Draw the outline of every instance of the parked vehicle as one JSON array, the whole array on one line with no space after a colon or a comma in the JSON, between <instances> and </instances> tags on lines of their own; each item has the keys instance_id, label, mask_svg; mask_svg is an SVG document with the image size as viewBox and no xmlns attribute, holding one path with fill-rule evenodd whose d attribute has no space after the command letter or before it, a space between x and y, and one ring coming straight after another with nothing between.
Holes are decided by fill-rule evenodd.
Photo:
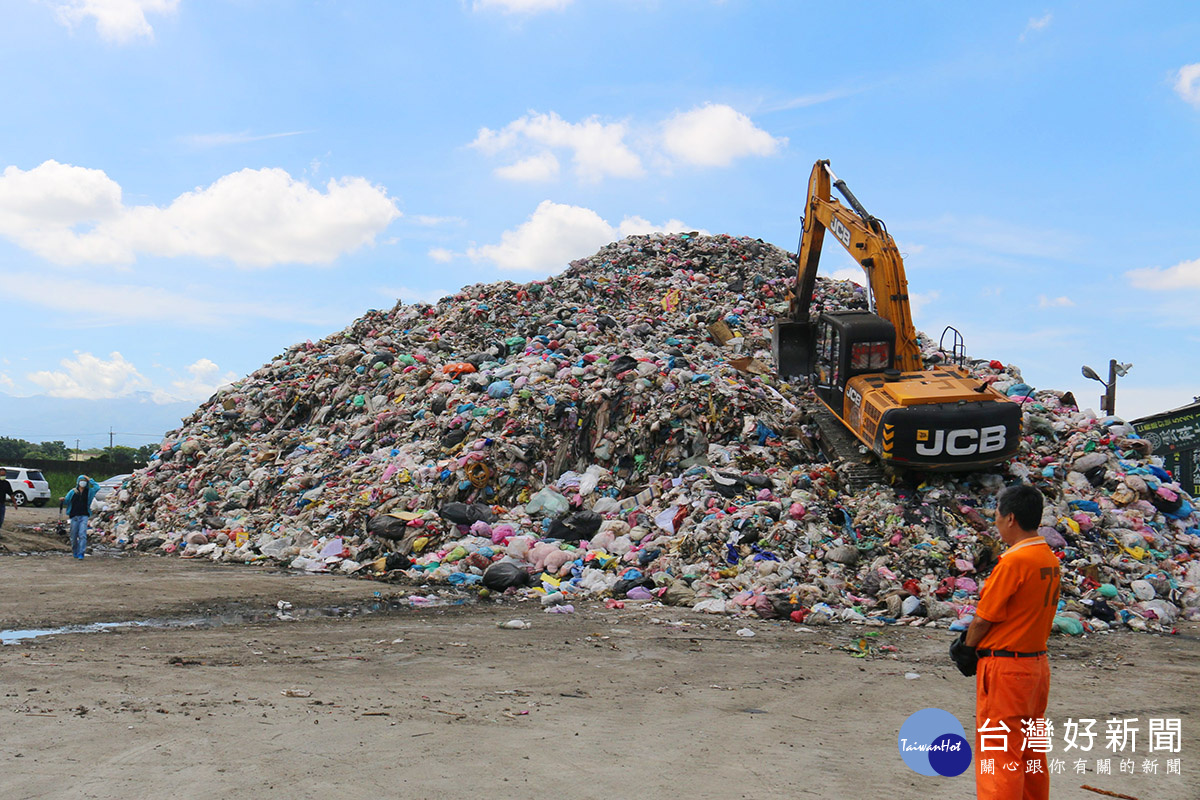
<instances>
[{"instance_id":1,"label":"parked vehicle","mask_svg":"<svg viewBox=\"0 0 1200 800\"><path fill-rule=\"evenodd\" d=\"M95 510L105 510L108 500L117 492L118 492L125 481L133 476L130 474L121 474L109 478L99 483L99 488L92 502L92 508Z\"/></svg>"},{"instance_id":2,"label":"parked vehicle","mask_svg":"<svg viewBox=\"0 0 1200 800\"><path fill-rule=\"evenodd\" d=\"M6 478L12 487L17 505L24 505L29 502L38 507L44 506L51 499L51 492L50 485L39 470L5 466Z\"/></svg>"}]
</instances>

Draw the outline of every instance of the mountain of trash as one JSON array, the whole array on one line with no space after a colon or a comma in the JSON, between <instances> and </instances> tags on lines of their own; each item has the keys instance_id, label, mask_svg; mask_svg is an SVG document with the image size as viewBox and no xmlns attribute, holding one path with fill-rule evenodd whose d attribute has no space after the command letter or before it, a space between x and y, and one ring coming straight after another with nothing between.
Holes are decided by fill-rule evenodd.
<instances>
[{"instance_id":1,"label":"mountain of trash","mask_svg":"<svg viewBox=\"0 0 1200 800\"><path fill-rule=\"evenodd\" d=\"M803 392L772 375L769 332L794 279L793 256L758 239L679 234L629 237L543 281L473 285L437 302L372 311L323 341L298 344L200 406L94 520L106 541L120 546L228 562L263 562L426 585L473 586L538 595L548 610L566 610L575 597L661 602L713 613L752 613L813 623L845 621L964 626L999 546L989 526L998 490L1014 480L1032 483L1047 499L1041 532L1064 562L1063 597L1055 628L1072 634L1122 624L1138 629L1169 629L1178 617L1200 618L1200 519L1187 496L1128 423L1077 409L1070 394L1028 387L1016 367L993 361L968 362L974 374L1024 404L1023 443L1016 458L990 472L897 480L852 493L838 465L825 462ZM866 308L866 290L849 281L819 280L815 304L827 308ZM928 360L943 357L923 338Z\"/></svg>"}]
</instances>

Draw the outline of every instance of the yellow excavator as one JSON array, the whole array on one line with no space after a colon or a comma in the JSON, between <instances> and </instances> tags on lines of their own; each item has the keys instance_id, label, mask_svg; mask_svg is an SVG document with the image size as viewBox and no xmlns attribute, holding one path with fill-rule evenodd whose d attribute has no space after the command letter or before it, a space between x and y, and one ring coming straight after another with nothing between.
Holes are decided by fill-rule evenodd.
<instances>
[{"instance_id":1,"label":"yellow excavator","mask_svg":"<svg viewBox=\"0 0 1200 800\"><path fill-rule=\"evenodd\" d=\"M882 221L870 214L824 160L819 160L811 173L797 264L797 273L787 318L775 321L772 344L778 372L784 378L807 378L821 404L887 466L936 471L967 471L989 466L1011 457L1019 447L1021 407L962 368L963 351L959 335L947 362L925 370L912 318L903 261L895 243ZM842 244L866 273L871 311L852 310L810 314L819 261L826 231ZM835 187L849 206L831 196Z\"/></svg>"}]
</instances>

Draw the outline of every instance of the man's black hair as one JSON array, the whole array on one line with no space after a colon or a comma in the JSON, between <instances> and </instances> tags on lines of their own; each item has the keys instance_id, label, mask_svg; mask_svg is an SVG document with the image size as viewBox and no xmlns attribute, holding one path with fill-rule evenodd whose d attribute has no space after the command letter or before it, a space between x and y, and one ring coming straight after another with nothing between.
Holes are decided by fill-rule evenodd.
<instances>
[{"instance_id":1,"label":"man's black hair","mask_svg":"<svg viewBox=\"0 0 1200 800\"><path fill-rule=\"evenodd\" d=\"M1036 531L1040 525L1043 509L1043 496L1037 489L1028 485L1009 486L1001 492L998 499L997 512L999 516L1013 514L1017 523L1022 530L1029 531Z\"/></svg>"}]
</instances>

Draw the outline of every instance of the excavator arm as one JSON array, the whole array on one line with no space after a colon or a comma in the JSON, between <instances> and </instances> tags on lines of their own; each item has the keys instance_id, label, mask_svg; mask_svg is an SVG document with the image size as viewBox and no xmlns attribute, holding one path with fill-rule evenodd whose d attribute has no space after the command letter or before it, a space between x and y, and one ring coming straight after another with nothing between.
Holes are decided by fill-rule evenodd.
<instances>
[{"instance_id":1,"label":"excavator arm","mask_svg":"<svg viewBox=\"0 0 1200 800\"><path fill-rule=\"evenodd\" d=\"M824 238L827 230L864 269L874 312L894 325L896 333L895 366L902 371L921 370L921 354L912 320L903 261L893 239L882 222L868 213L842 180L833 173L826 159L815 163L809 180L808 200L797 261L796 285L790 305L790 321L806 327L810 324L811 305ZM831 188L836 188L845 198L849 207L832 197Z\"/></svg>"}]
</instances>

